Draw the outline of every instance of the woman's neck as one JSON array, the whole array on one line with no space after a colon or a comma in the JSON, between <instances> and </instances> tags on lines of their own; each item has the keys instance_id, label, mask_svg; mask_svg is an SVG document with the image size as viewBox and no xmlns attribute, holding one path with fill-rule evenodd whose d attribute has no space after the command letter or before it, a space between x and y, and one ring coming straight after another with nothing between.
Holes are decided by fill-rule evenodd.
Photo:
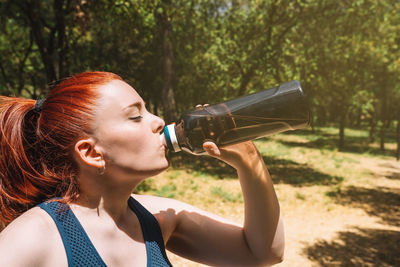
<instances>
[{"instance_id":1,"label":"woman's neck","mask_svg":"<svg viewBox=\"0 0 400 267\"><path fill-rule=\"evenodd\" d=\"M97 214L97 216L109 216L118 224L123 221L128 209L128 200L134 189L138 183L125 184L114 182L116 181L108 183L104 181L113 181L109 177L102 176L94 177L95 176L87 177L79 177L80 185L80 194L77 200L72 203L88 209Z\"/></svg>"}]
</instances>

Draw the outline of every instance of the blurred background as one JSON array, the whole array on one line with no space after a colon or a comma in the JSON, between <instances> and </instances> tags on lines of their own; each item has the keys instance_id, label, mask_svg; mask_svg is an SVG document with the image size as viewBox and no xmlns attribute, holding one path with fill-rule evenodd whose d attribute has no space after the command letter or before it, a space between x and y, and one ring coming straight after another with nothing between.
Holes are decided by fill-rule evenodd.
<instances>
[{"instance_id":1,"label":"blurred background","mask_svg":"<svg viewBox=\"0 0 400 267\"><path fill-rule=\"evenodd\" d=\"M183 112L199 103L216 103L269 88L295 79L300 81L309 99L312 112L312 127L306 130L276 136L256 142L270 168L286 218L288 247L286 266L332 265L337 266L399 266L400 174L399 156L400 86L400 0L252 0L175 0L0 0L0 94L38 99L45 96L54 84L72 74L92 70L110 71L118 74L135 88L147 102L149 110L170 122L177 120ZM184 200L238 221L242 220L242 200L234 172L228 167L212 161L180 154L172 156L172 168L160 177L145 182L137 191ZM175 265L192 265L176 257Z\"/></svg>"},{"instance_id":2,"label":"blurred background","mask_svg":"<svg viewBox=\"0 0 400 267\"><path fill-rule=\"evenodd\" d=\"M251 1L187 0L111 1L95 0L0 0L0 94L37 98L45 94L51 84L69 75L89 70L102 70L114 72L120 75L139 91L153 112L161 115L169 122L177 119L181 113L199 103L214 103L272 87L280 83L298 79L311 100L314 126L332 124L338 125L339 149L345 145L345 127L363 127L369 130L370 140L380 139L380 147L384 151L385 135L396 127L395 122L400 120L399 104L400 96L400 3L394 0L356 0L352 1L314 0L255 0Z\"/></svg>"}]
</instances>

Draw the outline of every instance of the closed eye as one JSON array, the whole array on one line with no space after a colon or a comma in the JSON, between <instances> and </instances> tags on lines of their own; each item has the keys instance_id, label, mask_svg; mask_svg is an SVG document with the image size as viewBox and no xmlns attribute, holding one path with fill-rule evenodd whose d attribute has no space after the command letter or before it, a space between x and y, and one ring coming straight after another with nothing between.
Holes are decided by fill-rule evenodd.
<instances>
[{"instance_id":1,"label":"closed eye","mask_svg":"<svg viewBox=\"0 0 400 267\"><path fill-rule=\"evenodd\" d=\"M130 121L131 120L137 121L142 119L143 118L140 114L139 116L133 117L129 117Z\"/></svg>"}]
</instances>

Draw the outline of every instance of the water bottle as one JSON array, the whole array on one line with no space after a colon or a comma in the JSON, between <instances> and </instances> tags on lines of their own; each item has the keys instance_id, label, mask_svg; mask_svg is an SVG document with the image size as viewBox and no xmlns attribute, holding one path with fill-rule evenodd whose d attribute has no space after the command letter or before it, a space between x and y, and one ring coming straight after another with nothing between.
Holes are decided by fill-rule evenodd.
<instances>
[{"instance_id":1,"label":"water bottle","mask_svg":"<svg viewBox=\"0 0 400 267\"><path fill-rule=\"evenodd\" d=\"M273 88L217 104L208 106L204 106L200 109L189 111L184 114L179 122L165 126L164 132L161 136L165 141L170 151L177 152L182 150L197 155L204 154L203 143L206 141L212 141L219 147L223 147L229 145L255 139L290 130L300 129L308 126L310 122L310 113L307 102L299 81L292 81Z\"/></svg>"}]
</instances>

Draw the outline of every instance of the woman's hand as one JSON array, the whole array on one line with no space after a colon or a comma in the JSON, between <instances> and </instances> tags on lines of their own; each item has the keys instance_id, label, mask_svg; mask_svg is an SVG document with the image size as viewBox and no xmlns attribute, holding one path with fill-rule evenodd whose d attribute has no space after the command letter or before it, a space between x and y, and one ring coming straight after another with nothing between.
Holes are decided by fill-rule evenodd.
<instances>
[{"instance_id":1,"label":"woman's hand","mask_svg":"<svg viewBox=\"0 0 400 267\"><path fill-rule=\"evenodd\" d=\"M249 141L236 144L221 148L217 147L217 145L210 141L206 141L203 145L204 150L211 156L221 160L230 165L236 169L245 168L251 168L255 161L261 160L261 157L252 141Z\"/></svg>"},{"instance_id":2,"label":"woman's hand","mask_svg":"<svg viewBox=\"0 0 400 267\"><path fill-rule=\"evenodd\" d=\"M251 167L253 162L262 159L252 141L243 142L222 148L217 147L215 143L211 141L206 141L203 145L203 149L211 156L221 160L230 165L238 170L239 169L245 167ZM208 106L208 103L203 105L196 105L196 109L198 110Z\"/></svg>"}]
</instances>

